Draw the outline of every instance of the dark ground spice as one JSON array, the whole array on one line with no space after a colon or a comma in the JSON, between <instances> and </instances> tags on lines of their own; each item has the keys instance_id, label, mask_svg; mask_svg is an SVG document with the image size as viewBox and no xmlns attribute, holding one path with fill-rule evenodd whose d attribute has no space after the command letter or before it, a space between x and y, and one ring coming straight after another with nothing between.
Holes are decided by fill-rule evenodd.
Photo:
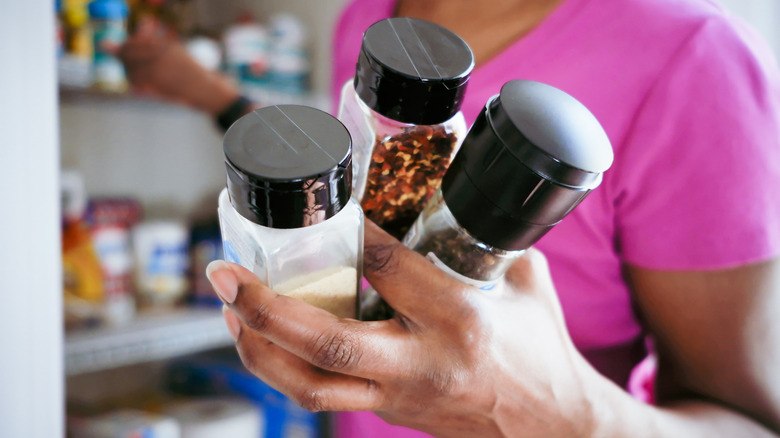
<instances>
[{"instance_id":1,"label":"dark ground spice","mask_svg":"<svg viewBox=\"0 0 780 438\"><path fill-rule=\"evenodd\" d=\"M423 241L418 247L413 249L417 252L424 255L431 253L435 254L440 261L456 272L472 279L482 281L492 281L499 277L505 271L500 267L508 261L493 253L488 247L482 247L475 245L472 239L455 229L448 228L437 232Z\"/></svg>"}]
</instances>

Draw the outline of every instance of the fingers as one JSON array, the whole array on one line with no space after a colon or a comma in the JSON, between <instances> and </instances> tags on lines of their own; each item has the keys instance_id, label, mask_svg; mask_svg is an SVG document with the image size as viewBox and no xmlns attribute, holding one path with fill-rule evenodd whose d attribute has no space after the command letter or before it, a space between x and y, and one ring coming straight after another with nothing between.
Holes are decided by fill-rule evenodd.
<instances>
[{"instance_id":1,"label":"fingers","mask_svg":"<svg viewBox=\"0 0 780 438\"><path fill-rule=\"evenodd\" d=\"M391 307L409 318L432 316L445 316L450 319L460 306L461 295L468 287L444 273L423 256L407 248L368 219L365 226L364 273L369 281Z\"/></svg>"},{"instance_id":2,"label":"fingers","mask_svg":"<svg viewBox=\"0 0 780 438\"><path fill-rule=\"evenodd\" d=\"M140 22L133 33L125 42L121 47L116 47L114 51L124 63L132 65L151 62L160 56L174 42L165 37L162 26L158 20L147 17Z\"/></svg>"},{"instance_id":3,"label":"fingers","mask_svg":"<svg viewBox=\"0 0 780 438\"><path fill-rule=\"evenodd\" d=\"M274 344L257 333L244 323L230 310L225 310L225 318L228 326L236 326L237 334L236 346L242 361L248 370L307 410L314 411L337 410L375 410L381 407L383 398L375 381L326 371L317 368L297 356Z\"/></svg>"},{"instance_id":4,"label":"fingers","mask_svg":"<svg viewBox=\"0 0 780 438\"><path fill-rule=\"evenodd\" d=\"M133 36L136 37L152 37L160 35L162 33L163 27L162 23L156 18L151 16L145 16L138 22L134 31Z\"/></svg>"},{"instance_id":5,"label":"fingers","mask_svg":"<svg viewBox=\"0 0 780 438\"><path fill-rule=\"evenodd\" d=\"M516 290L527 291L531 291L548 284L552 284L549 268L546 258L542 253L534 248L529 248L507 271L505 275L507 282L514 286Z\"/></svg>"},{"instance_id":6,"label":"fingers","mask_svg":"<svg viewBox=\"0 0 780 438\"><path fill-rule=\"evenodd\" d=\"M117 56L124 62L132 66L149 63L159 58L169 47L170 43L164 40L157 38L137 38L129 40L115 51Z\"/></svg>"},{"instance_id":7,"label":"fingers","mask_svg":"<svg viewBox=\"0 0 780 438\"><path fill-rule=\"evenodd\" d=\"M340 319L326 311L312 306L296 299L277 294L260 282L253 273L238 265L219 261L210 263L207 273L216 291L245 326L282 348L313 365L322 369L365 378L376 378L390 376L406 370L409 366L405 358L413 357L415 347L407 337L405 329L395 321L368 323L347 319Z\"/></svg>"},{"instance_id":8,"label":"fingers","mask_svg":"<svg viewBox=\"0 0 780 438\"><path fill-rule=\"evenodd\" d=\"M146 83L152 79L153 75L152 69L154 64L159 61L166 49L162 43L154 41L130 40L116 50L116 55L123 62L128 80L136 90L140 87L151 88L157 88Z\"/></svg>"},{"instance_id":9,"label":"fingers","mask_svg":"<svg viewBox=\"0 0 780 438\"><path fill-rule=\"evenodd\" d=\"M548 263L546 257L539 251L534 248L529 248L524 255L515 262L506 273L505 277L510 290L523 295L533 296L541 300L552 311L556 318L563 325L563 314L553 281Z\"/></svg>"}]
</instances>

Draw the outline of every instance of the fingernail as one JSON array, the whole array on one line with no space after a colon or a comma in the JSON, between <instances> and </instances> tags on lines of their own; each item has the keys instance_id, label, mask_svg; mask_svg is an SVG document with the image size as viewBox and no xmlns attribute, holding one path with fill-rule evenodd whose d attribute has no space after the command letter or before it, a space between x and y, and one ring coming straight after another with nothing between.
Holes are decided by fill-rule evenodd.
<instances>
[{"instance_id":1,"label":"fingernail","mask_svg":"<svg viewBox=\"0 0 780 438\"><path fill-rule=\"evenodd\" d=\"M235 313L230 310L227 305L223 305L222 309L224 318L229 332L234 341L237 341L240 331L240 322Z\"/></svg>"},{"instance_id":2,"label":"fingernail","mask_svg":"<svg viewBox=\"0 0 780 438\"><path fill-rule=\"evenodd\" d=\"M221 260L216 260L209 263L206 269L206 275L213 287L215 291L224 302L231 304L235 301L238 287L237 280L232 270L226 262Z\"/></svg>"}]
</instances>

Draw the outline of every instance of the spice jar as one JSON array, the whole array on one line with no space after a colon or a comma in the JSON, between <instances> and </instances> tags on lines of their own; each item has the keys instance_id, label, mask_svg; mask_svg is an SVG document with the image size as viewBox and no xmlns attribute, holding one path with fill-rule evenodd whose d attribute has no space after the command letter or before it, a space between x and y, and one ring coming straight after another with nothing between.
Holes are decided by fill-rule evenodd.
<instances>
[{"instance_id":1,"label":"spice jar","mask_svg":"<svg viewBox=\"0 0 780 438\"><path fill-rule=\"evenodd\" d=\"M402 237L439 186L444 173L467 131L465 121L459 109L474 62L472 52L462 39L445 28L426 21L409 18L389 18L373 24L365 32L354 79L346 83L342 91L338 116L350 131L353 139L354 194L361 203L367 217L398 238Z\"/></svg>"},{"instance_id":2,"label":"spice jar","mask_svg":"<svg viewBox=\"0 0 780 438\"><path fill-rule=\"evenodd\" d=\"M115 54L116 48L122 45L126 39L126 21L128 14L128 7L124 0L93 0L88 6L92 24L94 48L93 65L93 79L95 87L108 91L124 91L127 87L124 68L121 62Z\"/></svg>"},{"instance_id":3,"label":"spice jar","mask_svg":"<svg viewBox=\"0 0 780 438\"><path fill-rule=\"evenodd\" d=\"M220 194L218 211L226 261L240 264L253 272L276 292L297 298L343 317L355 317L357 296L362 272L363 216L359 203L351 197L351 145L349 133L337 119L319 110L299 105L281 105L261 108L242 117L231 126L223 138L228 187Z\"/></svg>"},{"instance_id":4,"label":"spice jar","mask_svg":"<svg viewBox=\"0 0 780 438\"><path fill-rule=\"evenodd\" d=\"M407 246L424 255L440 268L455 278L484 290L492 289L515 260L574 209L602 180L602 174L612 165L613 153L607 135L596 119L582 104L561 90L534 81L514 80L505 84L498 95L490 99L468 134L463 145L443 179L441 188L419 217L403 240Z\"/></svg>"}]
</instances>

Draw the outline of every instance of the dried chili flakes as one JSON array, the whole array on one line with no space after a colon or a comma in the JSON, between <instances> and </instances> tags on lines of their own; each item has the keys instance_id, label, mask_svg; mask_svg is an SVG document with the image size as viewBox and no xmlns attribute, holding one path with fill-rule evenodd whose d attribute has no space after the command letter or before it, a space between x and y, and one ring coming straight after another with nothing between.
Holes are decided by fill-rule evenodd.
<instances>
[{"instance_id":1,"label":"dried chili flakes","mask_svg":"<svg viewBox=\"0 0 780 438\"><path fill-rule=\"evenodd\" d=\"M457 143L457 135L442 126L412 126L395 135L387 137L378 137L373 150L368 172L366 187L361 204L367 217L399 239L404 235L438 187L450 162Z\"/></svg>"}]
</instances>

